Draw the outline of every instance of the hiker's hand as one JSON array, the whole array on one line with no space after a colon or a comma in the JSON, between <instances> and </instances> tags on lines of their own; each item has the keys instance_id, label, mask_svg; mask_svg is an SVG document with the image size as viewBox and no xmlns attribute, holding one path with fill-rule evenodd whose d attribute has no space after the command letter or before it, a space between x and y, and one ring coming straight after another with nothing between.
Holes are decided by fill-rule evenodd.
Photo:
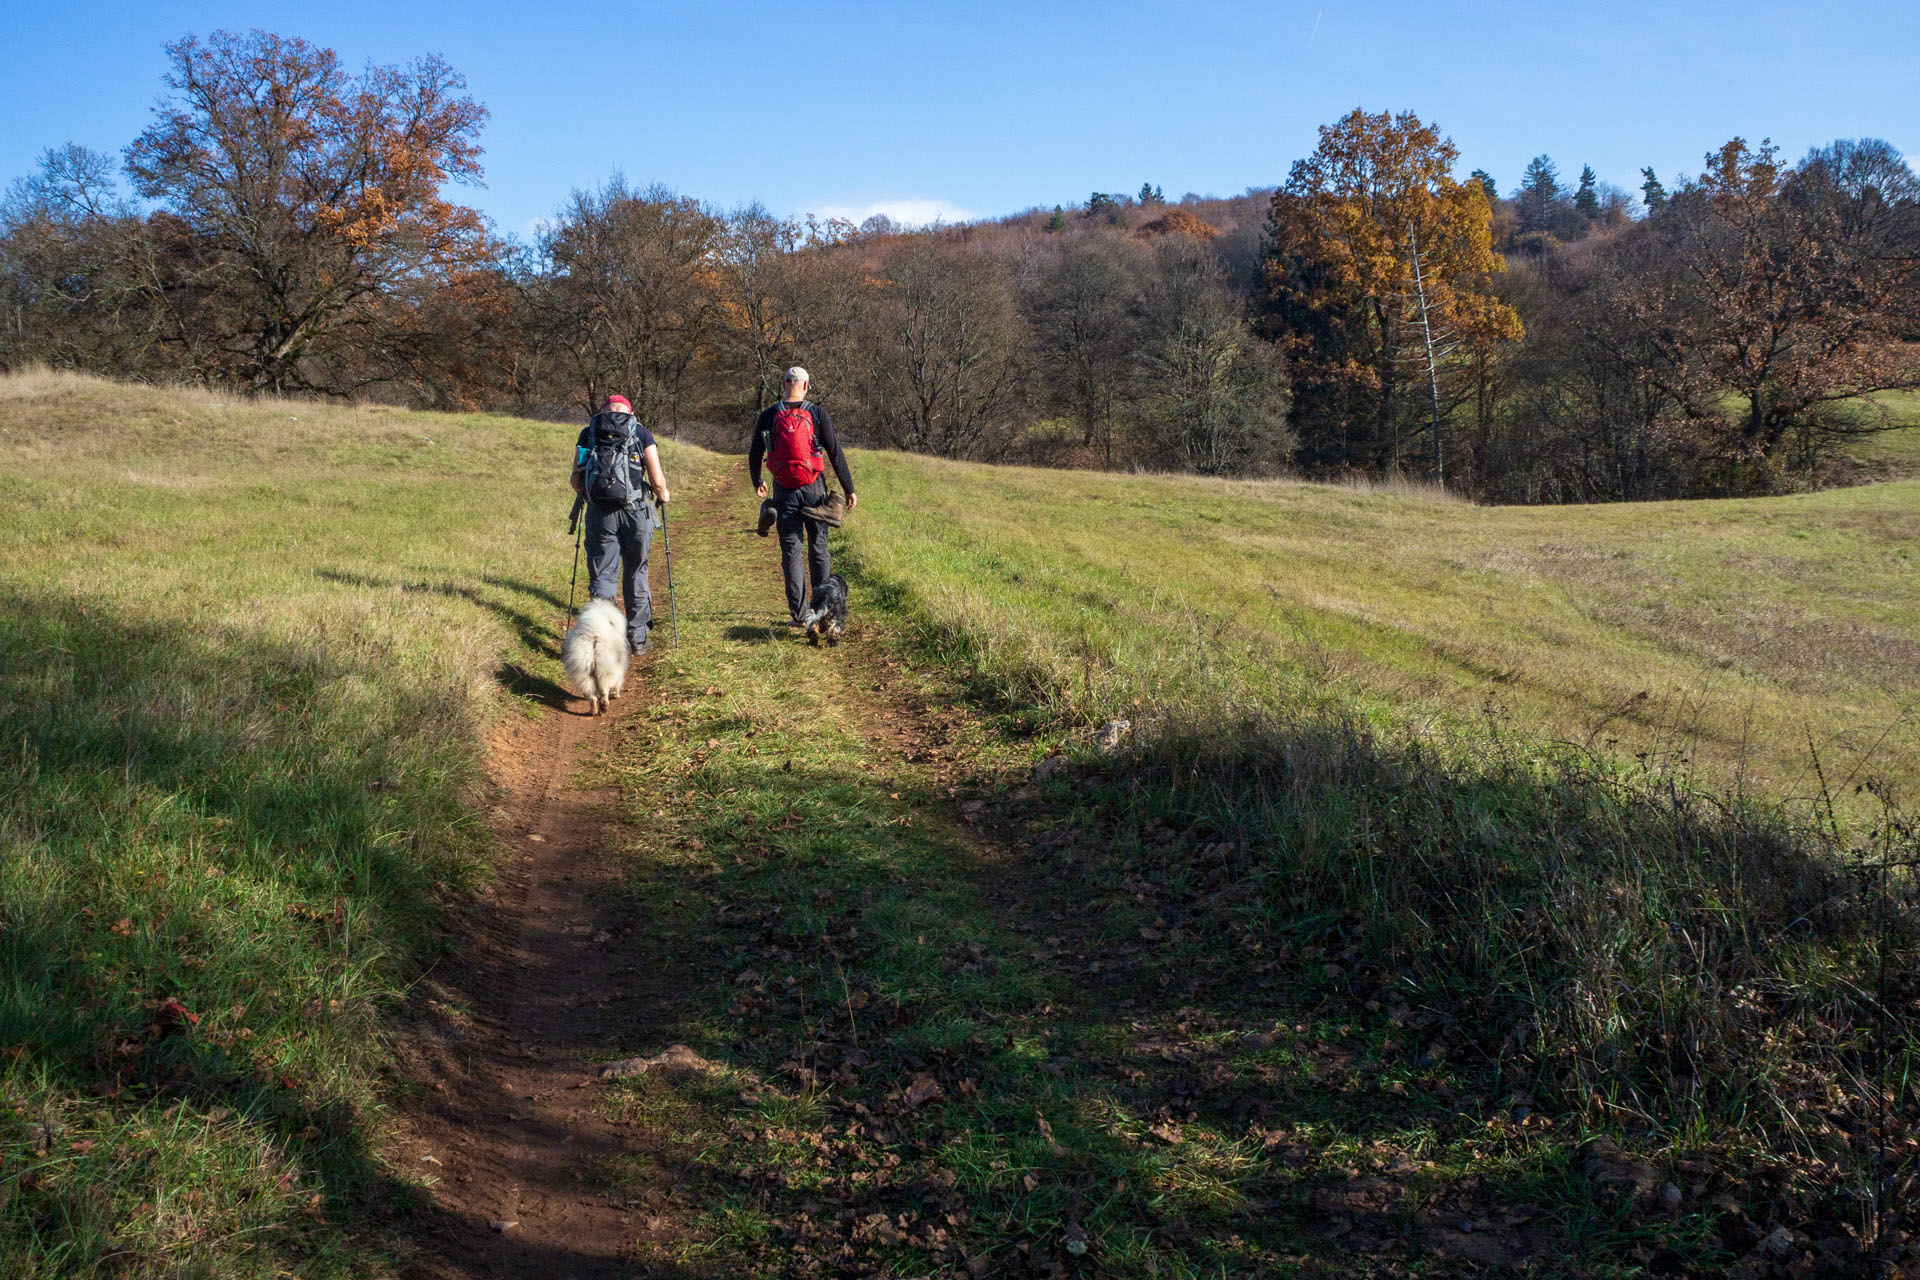
<instances>
[{"instance_id":1,"label":"hiker's hand","mask_svg":"<svg viewBox=\"0 0 1920 1280\"><path fill-rule=\"evenodd\" d=\"M658 491L657 498L658 503L662 506L667 505L670 501L670 491L663 487Z\"/></svg>"},{"instance_id":2,"label":"hiker's hand","mask_svg":"<svg viewBox=\"0 0 1920 1280\"><path fill-rule=\"evenodd\" d=\"M850 514L854 510L857 505L857 495L850 492L847 496L846 504L847 510Z\"/></svg>"},{"instance_id":3,"label":"hiker's hand","mask_svg":"<svg viewBox=\"0 0 1920 1280\"><path fill-rule=\"evenodd\" d=\"M768 493L768 485L764 481L757 485L755 491L757 495L763 498L767 497Z\"/></svg>"}]
</instances>

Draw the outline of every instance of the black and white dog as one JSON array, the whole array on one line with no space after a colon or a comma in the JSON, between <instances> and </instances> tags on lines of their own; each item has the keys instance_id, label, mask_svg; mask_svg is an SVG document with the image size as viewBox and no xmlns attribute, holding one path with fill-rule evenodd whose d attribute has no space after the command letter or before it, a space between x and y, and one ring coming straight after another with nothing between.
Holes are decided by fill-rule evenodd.
<instances>
[{"instance_id":1,"label":"black and white dog","mask_svg":"<svg viewBox=\"0 0 1920 1280\"><path fill-rule=\"evenodd\" d=\"M837 572L813 590L808 607L800 619L810 643L817 645L823 635L830 646L836 645L845 633L848 598L848 590L844 579Z\"/></svg>"}]
</instances>

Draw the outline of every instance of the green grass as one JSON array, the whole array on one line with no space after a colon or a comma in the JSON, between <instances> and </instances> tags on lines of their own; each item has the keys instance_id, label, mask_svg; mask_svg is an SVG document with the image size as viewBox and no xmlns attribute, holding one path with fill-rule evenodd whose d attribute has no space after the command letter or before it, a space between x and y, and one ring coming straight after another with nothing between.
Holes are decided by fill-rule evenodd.
<instances>
[{"instance_id":1,"label":"green grass","mask_svg":"<svg viewBox=\"0 0 1920 1280\"><path fill-rule=\"evenodd\" d=\"M717 1076L610 1086L607 1106L645 1139L591 1174L675 1222L638 1262L680 1274L1450 1274L1521 1257L1540 1275L1785 1267L1761 1242L1786 1227L1835 1275L1867 1265L1847 1231L1912 1225L1896 1193L1915 1168L1913 879L1870 864L1912 856L1912 827L1879 801L1915 781L1916 482L1754 502L1493 512L1416 493L994 469L861 454L862 507L837 542L856 595L851 645L817 652L778 629L778 578L735 461L672 451L682 642L651 665L645 711L606 759L632 824L631 887L647 962L667 969L674 1034L725 1066ZM478 762L491 715L544 714L560 697L552 654L568 556L559 473L572 429L507 420L249 402L33 374L0 386L0 1274L364 1276L388 1271L382 1222L414 1194L381 1154L382 1014L440 934L437 902L486 873ZM1681 1200L1610 1188L1578 1143L1608 1134ZM1119 754L1097 750L1086 729L1116 714L1134 722Z\"/></svg>"},{"instance_id":2,"label":"green grass","mask_svg":"<svg viewBox=\"0 0 1920 1280\"><path fill-rule=\"evenodd\" d=\"M1809 740L1846 806L1852 784L1873 776L1910 798L1920 771L1920 480L1769 500L1536 508L1479 508L1415 492L979 468L880 454L862 460L875 494L855 546L868 581L908 593L1006 697L1088 724L1119 715L1150 729L1158 720L1238 715L1242 709L1311 703L1348 710L1377 725L1428 717L1446 729L1491 719L1523 735L1684 761L1714 784L1806 799L1821 790Z\"/></svg>"},{"instance_id":3,"label":"green grass","mask_svg":"<svg viewBox=\"0 0 1920 1280\"><path fill-rule=\"evenodd\" d=\"M406 976L436 944L435 901L484 875L487 834L477 806L484 724L508 703L534 715L559 696L552 641L567 591L564 468L570 428L505 420L232 399L33 373L0 379L0 1155L0 1275L367 1276L384 1269L379 1248L343 1227L408 1196L408 1174L388 1168L379 1151L383 1010Z\"/></svg>"},{"instance_id":4,"label":"green grass","mask_svg":"<svg viewBox=\"0 0 1920 1280\"><path fill-rule=\"evenodd\" d=\"M1858 409L1856 417L1876 424L1894 425L1897 429L1883 431L1848 441L1842 451L1846 458L1869 478L1910 477L1920 476L1920 391L1880 393Z\"/></svg>"},{"instance_id":5,"label":"green grass","mask_svg":"<svg viewBox=\"0 0 1920 1280\"><path fill-rule=\"evenodd\" d=\"M634 904L660 921L656 951L689 965L678 1034L748 1079L746 1089L677 1089L682 1148L666 1175L701 1207L678 1246L656 1246L653 1261L715 1276L1047 1272L1180 1276L1278 1272L1455 1274L1471 1261L1525 1256L1538 1274L1637 1274L1650 1264L1712 1274L1749 1253L1776 1226L1831 1234L1887 1186L1875 1181L1876 1092L1890 1097L1896 1170L1913 1126L1912 1033L1896 1010L1876 1045L1879 900L1858 893L1842 859L1898 852L1912 836L1893 826L1852 854L1760 800L1724 809L1658 769L1543 744L1533 734L1391 699L1359 663L1340 679L1285 667L1231 594L1252 553L1239 542L1284 519L1329 545L1344 530L1362 567L1387 558L1364 531L1471 527L1475 509L1413 496L1159 480L1151 508L1134 482L860 456L863 505L840 542L860 620L850 648L816 652L771 625L779 611L773 549L746 531L753 503L738 492L682 543L687 641L657 673L646 729L615 762L635 822ZM1671 1214L1598 1183L1575 1148L1591 1134L1611 1134L1683 1198ZM1104 758L1078 726L1119 709L1140 717L1130 751ZM1897 973L1912 971L1911 884L1899 879L1887 953ZM1275 494L1283 515L1255 510L1191 551L1153 522L1200 530ZM1128 584L1137 541L1184 557L1140 592ZM629 1119L662 1113L662 1083L645 1081L611 1103ZM1062 748L1073 764L1034 786L1027 766ZM1677 529L1715 528L1715 512L1666 513ZM1310 580L1310 558L1291 547L1272 559ZM1370 652L1412 652L1406 636Z\"/></svg>"}]
</instances>

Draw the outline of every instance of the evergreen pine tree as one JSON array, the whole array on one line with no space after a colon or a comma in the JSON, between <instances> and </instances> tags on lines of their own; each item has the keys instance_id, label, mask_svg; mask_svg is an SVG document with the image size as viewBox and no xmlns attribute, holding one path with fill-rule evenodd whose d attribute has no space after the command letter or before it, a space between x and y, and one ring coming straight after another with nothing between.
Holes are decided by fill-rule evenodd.
<instances>
[{"instance_id":1,"label":"evergreen pine tree","mask_svg":"<svg viewBox=\"0 0 1920 1280\"><path fill-rule=\"evenodd\" d=\"M1642 173L1645 180L1641 187L1643 194L1643 202L1649 214L1657 213L1664 209L1668 202L1668 195L1652 167L1643 167Z\"/></svg>"},{"instance_id":2,"label":"evergreen pine tree","mask_svg":"<svg viewBox=\"0 0 1920 1280\"><path fill-rule=\"evenodd\" d=\"M1541 154L1530 161L1523 175L1522 184L1516 195L1522 231L1547 230L1554 224L1556 212L1563 202L1556 167L1548 155Z\"/></svg>"},{"instance_id":3,"label":"evergreen pine tree","mask_svg":"<svg viewBox=\"0 0 1920 1280\"><path fill-rule=\"evenodd\" d=\"M1148 182L1144 181L1137 198L1139 204L1143 207L1147 207L1163 203L1159 188Z\"/></svg>"},{"instance_id":4,"label":"evergreen pine tree","mask_svg":"<svg viewBox=\"0 0 1920 1280\"><path fill-rule=\"evenodd\" d=\"M1590 165L1585 165L1582 171L1578 188L1574 198L1575 207L1591 221L1599 216L1599 205L1596 188L1597 178Z\"/></svg>"},{"instance_id":5,"label":"evergreen pine tree","mask_svg":"<svg viewBox=\"0 0 1920 1280\"><path fill-rule=\"evenodd\" d=\"M1496 183L1491 175L1483 169L1475 169L1470 176L1470 180L1479 182L1485 193L1490 206L1499 199Z\"/></svg>"},{"instance_id":6,"label":"evergreen pine tree","mask_svg":"<svg viewBox=\"0 0 1920 1280\"><path fill-rule=\"evenodd\" d=\"M1067 226L1061 205L1057 205L1045 226L1045 230L1049 233L1056 234L1063 232Z\"/></svg>"}]
</instances>

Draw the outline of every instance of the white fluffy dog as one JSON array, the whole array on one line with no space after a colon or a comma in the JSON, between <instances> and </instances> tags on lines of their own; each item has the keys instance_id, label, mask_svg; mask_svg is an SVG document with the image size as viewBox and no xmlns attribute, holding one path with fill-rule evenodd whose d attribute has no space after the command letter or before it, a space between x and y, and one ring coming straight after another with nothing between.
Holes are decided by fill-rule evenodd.
<instances>
[{"instance_id":1,"label":"white fluffy dog","mask_svg":"<svg viewBox=\"0 0 1920 1280\"><path fill-rule=\"evenodd\" d=\"M564 637L561 658L567 677L577 691L592 703L592 714L599 715L607 710L609 702L621 694L630 664L630 650L623 613L612 600L592 599L582 610Z\"/></svg>"}]
</instances>

